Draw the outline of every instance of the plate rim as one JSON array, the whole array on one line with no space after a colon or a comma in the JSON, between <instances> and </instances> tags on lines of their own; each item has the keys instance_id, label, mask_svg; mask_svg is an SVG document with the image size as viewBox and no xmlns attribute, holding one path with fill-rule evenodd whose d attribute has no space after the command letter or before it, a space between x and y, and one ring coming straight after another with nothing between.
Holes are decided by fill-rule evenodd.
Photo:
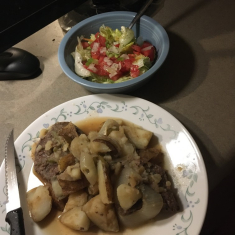
<instances>
[{"instance_id":1,"label":"plate rim","mask_svg":"<svg viewBox=\"0 0 235 235\"><path fill-rule=\"evenodd\" d=\"M69 103L79 100L83 98L85 99L93 97L99 97L103 98L107 100L111 97L116 99L125 98L129 99L128 98L140 100L144 102L150 103L151 105L155 106L172 119L182 128L184 132L187 136L188 140L190 140L197 153L198 156L200 156L200 166L203 171L204 171L205 177L204 185L206 189L205 196L206 194L206 198L204 198L205 202L205 206L203 212L203 221L199 227L198 225L198 232L200 232L202 228L205 218L208 205L208 180L207 173L203 157L198 146L196 142L190 133L184 125L175 117L168 111L163 108L160 106L150 101L137 97L129 95L121 94L108 94L102 93L104 94L93 94L79 97L69 100L58 105L52 108L45 112L28 125L21 133L16 139L14 143L16 147L18 145L17 144L23 136L27 131L28 129L32 128L32 127L35 123L46 115L54 110L59 109L60 106L64 106ZM1 169L4 162L4 159L1 165Z\"/></svg>"}]
</instances>

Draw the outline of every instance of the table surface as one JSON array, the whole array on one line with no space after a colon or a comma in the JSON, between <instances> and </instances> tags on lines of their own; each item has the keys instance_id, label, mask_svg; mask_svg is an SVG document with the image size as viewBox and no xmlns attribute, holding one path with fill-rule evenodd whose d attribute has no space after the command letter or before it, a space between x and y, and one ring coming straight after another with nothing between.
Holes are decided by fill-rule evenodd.
<instances>
[{"instance_id":1,"label":"table surface","mask_svg":"<svg viewBox=\"0 0 235 235\"><path fill-rule=\"evenodd\" d=\"M176 117L189 131L195 140L203 156L207 171L210 193L208 211L203 229L201 234L212 234L217 229L229 228L228 222L216 223L215 221L222 221L225 213L229 213L229 208L234 208L234 200L216 196L222 185L226 191L223 195L234 195L235 183L229 179L234 178L235 154L235 31L235 0L211 0L203 1L167 0L161 10L152 17L160 23L167 31L170 41L170 50L167 60L151 81L140 89L127 94L148 100L162 107ZM0 81L0 128L1 132L0 139L0 161L3 157L5 141L10 129L14 127L15 140L25 128L45 112L62 103L75 98L91 94L90 92L68 78L61 69L58 62L57 53L60 42L63 37L63 33L57 21L56 21L14 46L27 50L38 57L41 64L42 74L35 79L22 81ZM214 206L219 202L223 201L219 207L220 213L212 224ZM225 187L227 181L233 186Z\"/></svg>"}]
</instances>

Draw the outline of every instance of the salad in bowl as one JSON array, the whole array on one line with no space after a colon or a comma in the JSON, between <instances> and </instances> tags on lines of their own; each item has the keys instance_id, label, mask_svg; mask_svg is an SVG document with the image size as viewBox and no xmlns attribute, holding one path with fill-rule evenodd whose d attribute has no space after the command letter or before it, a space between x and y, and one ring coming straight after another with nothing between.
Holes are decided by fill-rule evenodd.
<instances>
[{"instance_id":1,"label":"salad in bowl","mask_svg":"<svg viewBox=\"0 0 235 235\"><path fill-rule=\"evenodd\" d=\"M121 27L121 30L117 29L114 30L107 26L102 25L96 34L91 34L90 38L86 38L82 35L77 38L78 43L73 53L75 70L76 74L89 81L106 84L119 83L138 77L150 69L156 58L156 48L149 42L144 40L140 37L136 39L135 36L134 31L124 26Z\"/></svg>"}]
</instances>

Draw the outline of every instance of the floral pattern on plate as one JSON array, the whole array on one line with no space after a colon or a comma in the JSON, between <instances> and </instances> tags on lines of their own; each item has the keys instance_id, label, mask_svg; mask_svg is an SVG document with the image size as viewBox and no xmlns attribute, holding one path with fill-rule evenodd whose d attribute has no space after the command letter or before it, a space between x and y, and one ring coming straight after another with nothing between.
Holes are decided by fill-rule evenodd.
<instances>
[{"instance_id":1,"label":"floral pattern on plate","mask_svg":"<svg viewBox=\"0 0 235 235\"><path fill-rule=\"evenodd\" d=\"M39 133L42 128L47 128L54 123L62 121L67 121L76 122L85 118L94 117L108 117L121 118L130 121L151 131L157 136L165 154L168 162L167 168L173 180L174 186L177 190L177 194L182 206L182 210L176 214L165 218L161 218L150 225L143 226L134 230L126 230L124 234L143 234L150 235L157 232L160 234L176 234L193 235L199 233L203 222L206 211L208 194L207 178L204 163L200 153L193 139L184 127L170 114L158 106L150 102L135 97L120 95L93 95L82 97L69 101L58 106L45 113L24 130L15 142L15 146L18 157L17 161L19 188L21 193L22 205L24 211L26 228L38 235L42 234L39 227L33 223L27 214L27 208L25 198L26 187L32 164L30 153L32 145L39 137ZM0 204L1 209L0 218L0 234L9 234L9 227L5 220L5 208L6 198L4 190L5 186L4 181L1 181ZM0 177L4 179L4 162L0 171ZM193 218L197 217L197 221Z\"/></svg>"}]
</instances>

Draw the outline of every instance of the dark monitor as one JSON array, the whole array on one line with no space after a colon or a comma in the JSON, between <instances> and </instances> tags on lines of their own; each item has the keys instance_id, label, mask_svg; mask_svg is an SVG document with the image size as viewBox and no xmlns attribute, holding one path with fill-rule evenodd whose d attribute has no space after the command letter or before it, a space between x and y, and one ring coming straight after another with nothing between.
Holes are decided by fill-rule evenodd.
<instances>
[{"instance_id":1,"label":"dark monitor","mask_svg":"<svg viewBox=\"0 0 235 235\"><path fill-rule=\"evenodd\" d=\"M87 0L41 0L37 1L29 0L2 0L0 6L0 52L4 51L39 30L49 24L63 15L77 7Z\"/></svg>"},{"instance_id":2,"label":"dark monitor","mask_svg":"<svg viewBox=\"0 0 235 235\"><path fill-rule=\"evenodd\" d=\"M93 15L109 11L124 10L137 12L141 8L145 1L141 0L40 0L36 1L32 0L1 0L0 9L0 52L2 52L13 46L17 43L54 21L72 10L80 12L76 13L84 14L86 18ZM149 9L151 11L156 8L154 2L158 3L158 0L153 0L153 3ZM164 0L159 1L161 2Z\"/></svg>"}]
</instances>

